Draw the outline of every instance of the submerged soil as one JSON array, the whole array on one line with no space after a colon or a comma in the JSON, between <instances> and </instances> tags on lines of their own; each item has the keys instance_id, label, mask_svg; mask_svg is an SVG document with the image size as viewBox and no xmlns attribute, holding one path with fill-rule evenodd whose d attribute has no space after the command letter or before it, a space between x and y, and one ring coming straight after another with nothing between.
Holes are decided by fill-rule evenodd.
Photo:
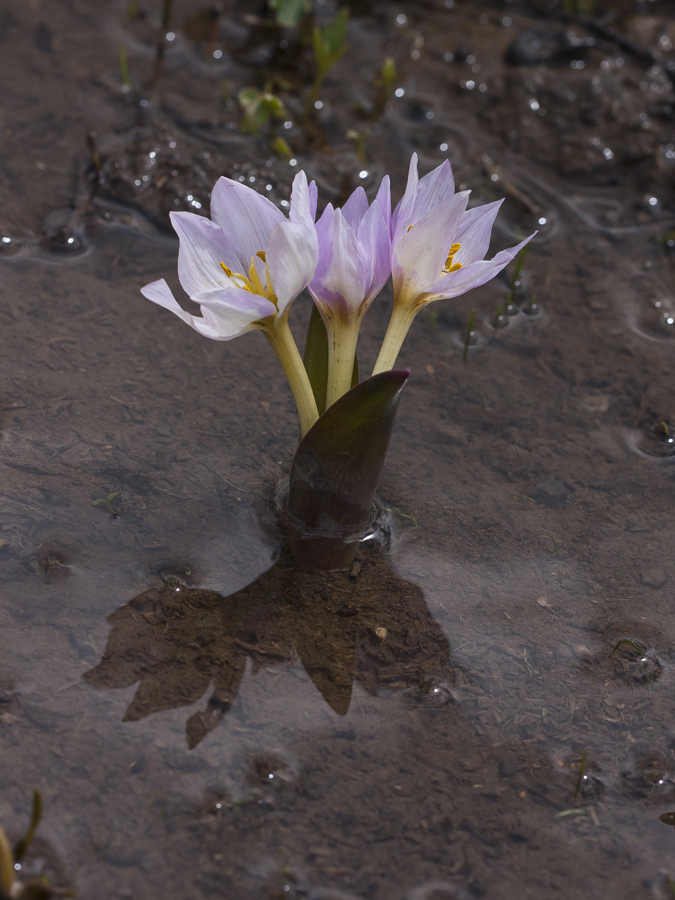
<instances>
[{"instance_id":1,"label":"submerged soil","mask_svg":"<svg viewBox=\"0 0 675 900\"><path fill-rule=\"evenodd\" d=\"M448 898L669 898L675 893L674 544L675 166L675 19L670 2L626 3L573 12L559 4L441 2L352 5L347 50L320 91L322 106L301 123L313 68L301 33L273 29L264 4L233 3L214 10L176 0L163 69L150 87L160 16L159 3L0 2L0 70L4 87L0 173L0 823L13 837L24 829L34 787L44 795L45 819L27 870L75 886L82 898L192 897L441 900ZM272 507L275 486L286 477L298 436L292 397L267 346L254 334L228 344L208 342L139 296L139 286L163 276L175 285L176 243L167 224L171 208L208 212L208 193L220 173L243 180L282 205L300 166L318 182L323 201L341 202L357 183L372 193L387 171L399 198L413 149L424 172L448 158L477 203L505 196L491 253L539 229L512 294L513 272L458 300L439 303L415 322L399 361L412 369L379 492L393 526L389 546L364 546L349 570L316 574L288 558ZM249 85L279 93L288 113L253 136L241 133L237 92ZM361 372L368 372L386 327L391 296L386 289L364 321ZM394 56L398 72L389 92L376 83L385 55ZM299 298L291 322L300 343L311 301ZM288 141L296 166L270 150L279 135ZM120 44L125 47L130 84L119 73ZM318 20L331 19L334 6L317 3Z\"/></svg>"}]
</instances>

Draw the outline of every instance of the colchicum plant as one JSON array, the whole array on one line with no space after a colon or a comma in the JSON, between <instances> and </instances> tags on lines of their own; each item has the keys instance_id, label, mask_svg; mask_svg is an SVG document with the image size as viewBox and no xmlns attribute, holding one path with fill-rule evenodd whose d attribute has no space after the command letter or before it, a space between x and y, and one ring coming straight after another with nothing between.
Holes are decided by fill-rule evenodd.
<instances>
[{"instance_id":1,"label":"colchicum plant","mask_svg":"<svg viewBox=\"0 0 675 900\"><path fill-rule=\"evenodd\" d=\"M271 201L241 183L220 177L211 194L211 219L187 212L171 213L171 221L179 237L178 278L187 295L200 306L201 317L187 312L178 304L164 278L141 288L144 297L170 310L206 338L226 341L252 330L262 331L274 350L291 387L299 415L301 442L292 467L288 504L292 548L302 561L325 568L348 563L358 541L367 533L375 488L388 446L399 397L409 371L393 371L400 349L418 311L436 300L457 297L495 277L534 236L486 260L492 228L502 200L468 209L469 191L455 193L452 170L448 160L420 180L413 153L405 193L392 215L388 175L383 180L371 205L362 187L358 187L340 210L329 203L316 221L317 189L301 171L294 179L288 219ZM363 317L391 274L395 298L390 321L372 376L358 384L357 343ZM303 361L288 324L290 305L306 287L315 301Z\"/></svg>"}]
</instances>

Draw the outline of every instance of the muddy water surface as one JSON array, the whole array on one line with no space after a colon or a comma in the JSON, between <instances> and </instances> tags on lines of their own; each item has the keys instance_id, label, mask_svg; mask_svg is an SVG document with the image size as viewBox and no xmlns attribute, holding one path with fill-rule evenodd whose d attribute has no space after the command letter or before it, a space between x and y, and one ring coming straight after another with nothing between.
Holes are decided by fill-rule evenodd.
<instances>
[{"instance_id":1,"label":"muddy water surface","mask_svg":"<svg viewBox=\"0 0 675 900\"><path fill-rule=\"evenodd\" d=\"M160 5L130 17L126 3L0 3L1 134L0 195L0 822L13 836L22 832L33 787L43 791L46 812L31 871L55 871L84 898L426 898L671 898L675 876L674 484L675 226L675 21L668 3L627 4L578 16L553 5L418 3L353 5L348 52L331 73L310 122L301 127L303 93L311 81L311 59L295 34L269 29L263 4L232 4L218 14L176 1L164 71L150 88ZM283 206L298 166L318 181L324 200L340 201L359 182L372 192L387 171L400 197L412 149L426 172L447 157L478 203L505 196L492 252L539 228L514 293L509 275L453 302L440 303L416 321L400 360L412 369L379 493L392 518L389 546L364 547L351 570L326 574L297 569L284 552L271 498L287 473L297 437L292 397L263 341L255 333L228 344L209 343L139 296L138 287L161 276L175 284L176 244L166 223L171 208L207 212L209 188L220 173L242 179ZM237 90L267 81L285 102L289 117L256 136L241 134ZM373 362L388 319L390 296L386 289L366 319L360 350L363 372ZM374 83L387 53L399 70L389 98ZM292 324L300 343L310 308L306 296L296 303ZM269 142L283 134L298 164L275 157ZM126 48L131 85L126 91L119 70L119 44Z\"/></svg>"}]
</instances>

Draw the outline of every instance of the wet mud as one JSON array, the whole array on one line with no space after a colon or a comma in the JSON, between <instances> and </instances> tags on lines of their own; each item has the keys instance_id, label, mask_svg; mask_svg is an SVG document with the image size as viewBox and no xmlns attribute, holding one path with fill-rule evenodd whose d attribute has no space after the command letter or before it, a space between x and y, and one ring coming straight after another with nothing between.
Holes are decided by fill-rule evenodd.
<instances>
[{"instance_id":1,"label":"wet mud","mask_svg":"<svg viewBox=\"0 0 675 900\"><path fill-rule=\"evenodd\" d=\"M425 900L456 898L670 898L675 884L674 584L675 122L675 17L667 2L574 4L442 2L352 4L347 52L329 73L314 111L304 111L313 76L306 34L275 29L264 3L209 8L175 0L162 70L155 73L160 3L0 2L0 68L3 84L0 179L0 824L14 839L24 831L32 789L40 788L46 805L33 870L90 898L206 897ZM284 208L298 168L317 180L323 201L341 202L358 183L371 192L388 171L399 199L413 149L424 172L448 158L476 203L505 197L490 254L539 228L515 285L513 271L464 297L434 305L414 323L399 362L411 368L378 494L392 532L384 545L362 546L349 569L319 574L291 562L274 507L275 490L288 476L298 434L292 397L268 349L255 333L225 344L206 341L139 296L139 286L163 276L174 286L177 245L167 221L174 208L207 213L210 187L221 173L247 182ZM242 133L238 91L248 86L275 91L287 112L254 135ZM391 295L387 288L366 317L359 350L362 373L369 372L388 321ZM290 321L300 344L311 304L301 296ZM394 57L397 76L386 91L380 73L385 56ZM317 22L330 20L336 6L316 3ZM278 136L288 142L291 160L271 148Z\"/></svg>"}]
</instances>

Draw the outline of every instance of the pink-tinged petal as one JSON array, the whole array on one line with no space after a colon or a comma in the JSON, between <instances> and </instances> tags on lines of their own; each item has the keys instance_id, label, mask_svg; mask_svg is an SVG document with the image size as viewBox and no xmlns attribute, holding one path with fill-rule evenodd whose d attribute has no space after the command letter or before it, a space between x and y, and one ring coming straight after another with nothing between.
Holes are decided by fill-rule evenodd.
<instances>
[{"instance_id":1,"label":"pink-tinged petal","mask_svg":"<svg viewBox=\"0 0 675 900\"><path fill-rule=\"evenodd\" d=\"M358 186L352 193L344 205L341 209L342 215L347 223L356 231L358 231L358 227L368 209L368 201L366 193L362 186Z\"/></svg>"},{"instance_id":2,"label":"pink-tinged petal","mask_svg":"<svg viewBox=\"0 0 675 900\"><path fill-rule=\"evenodd\" d=\"M447 258L448 251L465 210L470 192L466 191L458 194L431 210L423 220L415 224L399 238L394 237L392 253L392 268L395 296L411 299L418 295L429 291L429 287L437 282Z\"/></svg>"},{"instance_id":3,"label":"pink-tinged petal","mask_svg":"<svg viewBox=\"0 0 675 900\"><path fill-rule=\"evenodd\" d=\"M329 226L322 238L317 269L309 287L313 297L343 315L356 314L363 301L366 289L366 274L363 270L359 250L359 242L356 234L338 209L332 215Z\"/></svg>"},{"instance_id":4,"label":"pink-tinged petal","mask_svg":"<svg viewBox=\"0 0 675 900\"><path fill-rule=\"evenodd\" d=\"M410 160L408 178L406 188L404 195L395 208L392 218L392 233L395 237L400 233L405 231L410 222L416 198L417 188L419 182L418 169L418 158L416 153L413 153Z\"/></svg>"},{"instance_id":5,"label":"pink-tinged petal","mask_svg":"<svg viewBox=\"0 0 675 900\"><path fill-rule=\"evenodd\" d=\"M434 208L452 198L454 194L454 178L450 162L446 159L443 163L422 178L418 184L411 222L419 222Z\"/></svg>"},{"instance_id":6,"label":"pink-tinged petal","mask_svg":"<svg viewBox=\"0 0 675 900\"><path fill-rule=\"evenodd\" d=\"M437 281L432 287L428 289L429 300L442 299L456 297L488 282L507 266L531 239L535 236L535 232L514 247L501 251L491 260L482 260L471 263L456 272L450 273Z\"/></svg>"},{"instance_id":7,"label":"pink-tinged petal","mask_svg":"<svg viewBox=\"0 0 675 900\"><path fill-rule=\"evenodd\" d=\"M230 266L228 248L220 228L208 219L189 212L171 212L170 216L172 224L180 239L178 259L178 273L181 284L191 298L202 291L221 288L228 285L228 279L220 265L221 260Z\"/></svg>"},{"instance_id":8,"label":"pink-tinged petal","mask_svg":"<svg viewBox=\"0 0 675 900\"><path fill-rule=\"evenodd\" d=\"M378 199L376 199L364 216L359 227L357 235L362 267L365 278L365 300L368 305L380 291L388 279L391 272L391 241L388 221L381 209Z\"/></svg>"},{"instance_id":9,"label":"pink-tinged petal","mask_svg":"<svg viewBox=\"0 0 675 900\"><path fill-rule=\"evenodd\" d=\"M279 223L287 220L275 205L256 191L240 183L221 176L216 183L211 194L211 219L222 229L225 243L229 249L228 258L223 260L233 271L248 273L251 257L266 249L272 229ZM257 266L259 271L265 271L259 260Z\"/></svg>"},{"instance_id":10,"label":"pink-tinged petal","mask_svg":"<svg viewBox=\"0 0 675 900\"><path fill-rule=\"evenodd\" d=\"M172 312L187 324L202 335L212 339L221 339L218 332L209 326L204 319L193 315L182 309L175 298L165 279L160 279L141 288L142 295L154 303Z\"/></svg>"},{"instance_id":11,"label":"pink-tinged petal","mask_svg":"<svg viewBox=\"0 0 675 900\"><path fill-rule=\"evenodd\" d=\"M289 218L292 223L303 226L313 228L314 222L314 217L312 214L310 193L306 175L304 171L299 171L295 177L292 185L291 200Z\"/></svg>"},{"instance_id":12,"label":"pink-tinged petal","mask_svg":"<svg viewBox=\"0 0 675 900\"><path fill-rule=\"evenodd\" d=\"M211 328L218 333L218 340L229 340L255 328L254 323L276 313L276 309L273 304L262 296L256 295L242 289L232 289L221 291L214 291L203 294L198 300L201 307L205 323Z\"/></svg>"},{"instance_id":13,"label":"pink-tinged petal","mask_svg":"<svg viewBox=\"0 0 675 900\"><path fill-rule=\"evenodd\" d=\"M311 218L313 222L316 220L316 215L318 200L318 188L316 182L312 181L309 185L308 191L309 189L310 210Z\"/></svg>"},{"instance_id":14,"label":"pink-tinged petal","mask_svg":"<svg viewBox=\"0 0 675 900\"><path fill-rule=\"evenodd\" d=\"M319 244L319 248L321 248L322 241L328 232L333 215L335 211L331 203L328 203L322 215L316 223L315 227L317 234Z\"/></svg>"},{"instance_id":15,"label":"pink-tinged petal","mask_svg":"<svg viewBox=\"0 0 675 900\"><path fill-rule=\"evenodd\" d=\"M277 300L279 314L286 308L308 284L314 275L318 259L318 242L314 224L310 227L285 221L273 230L267 247L266 258L273 289Z\"/></svg>"},{"instance_id":16,"label":"pink-tinged petal","mask_svg":"<svg viewBox=\"0 0 675 900\"><path fill-rule=\"evenodd\" d=\"M390 179L388 175L385 175L382 180L376 196L376 200L384 216L388 228L391 233L391 219L392 215L391 208L391 202Z\"/></svg>"},{"instance_id":17,"label":"pink-tinged petal","mask_svg":"<svg viewBox=\"0 0 675 900\"><path fill-rule=\"evenodd\" d=\"M460 249L454 257L453 262L465 266L475 261L483 260L489 248L492 229L495 219L504 200L500 200L467 210L462 218L454 240L461 245Z\"/></svg>"}]
</instances>

